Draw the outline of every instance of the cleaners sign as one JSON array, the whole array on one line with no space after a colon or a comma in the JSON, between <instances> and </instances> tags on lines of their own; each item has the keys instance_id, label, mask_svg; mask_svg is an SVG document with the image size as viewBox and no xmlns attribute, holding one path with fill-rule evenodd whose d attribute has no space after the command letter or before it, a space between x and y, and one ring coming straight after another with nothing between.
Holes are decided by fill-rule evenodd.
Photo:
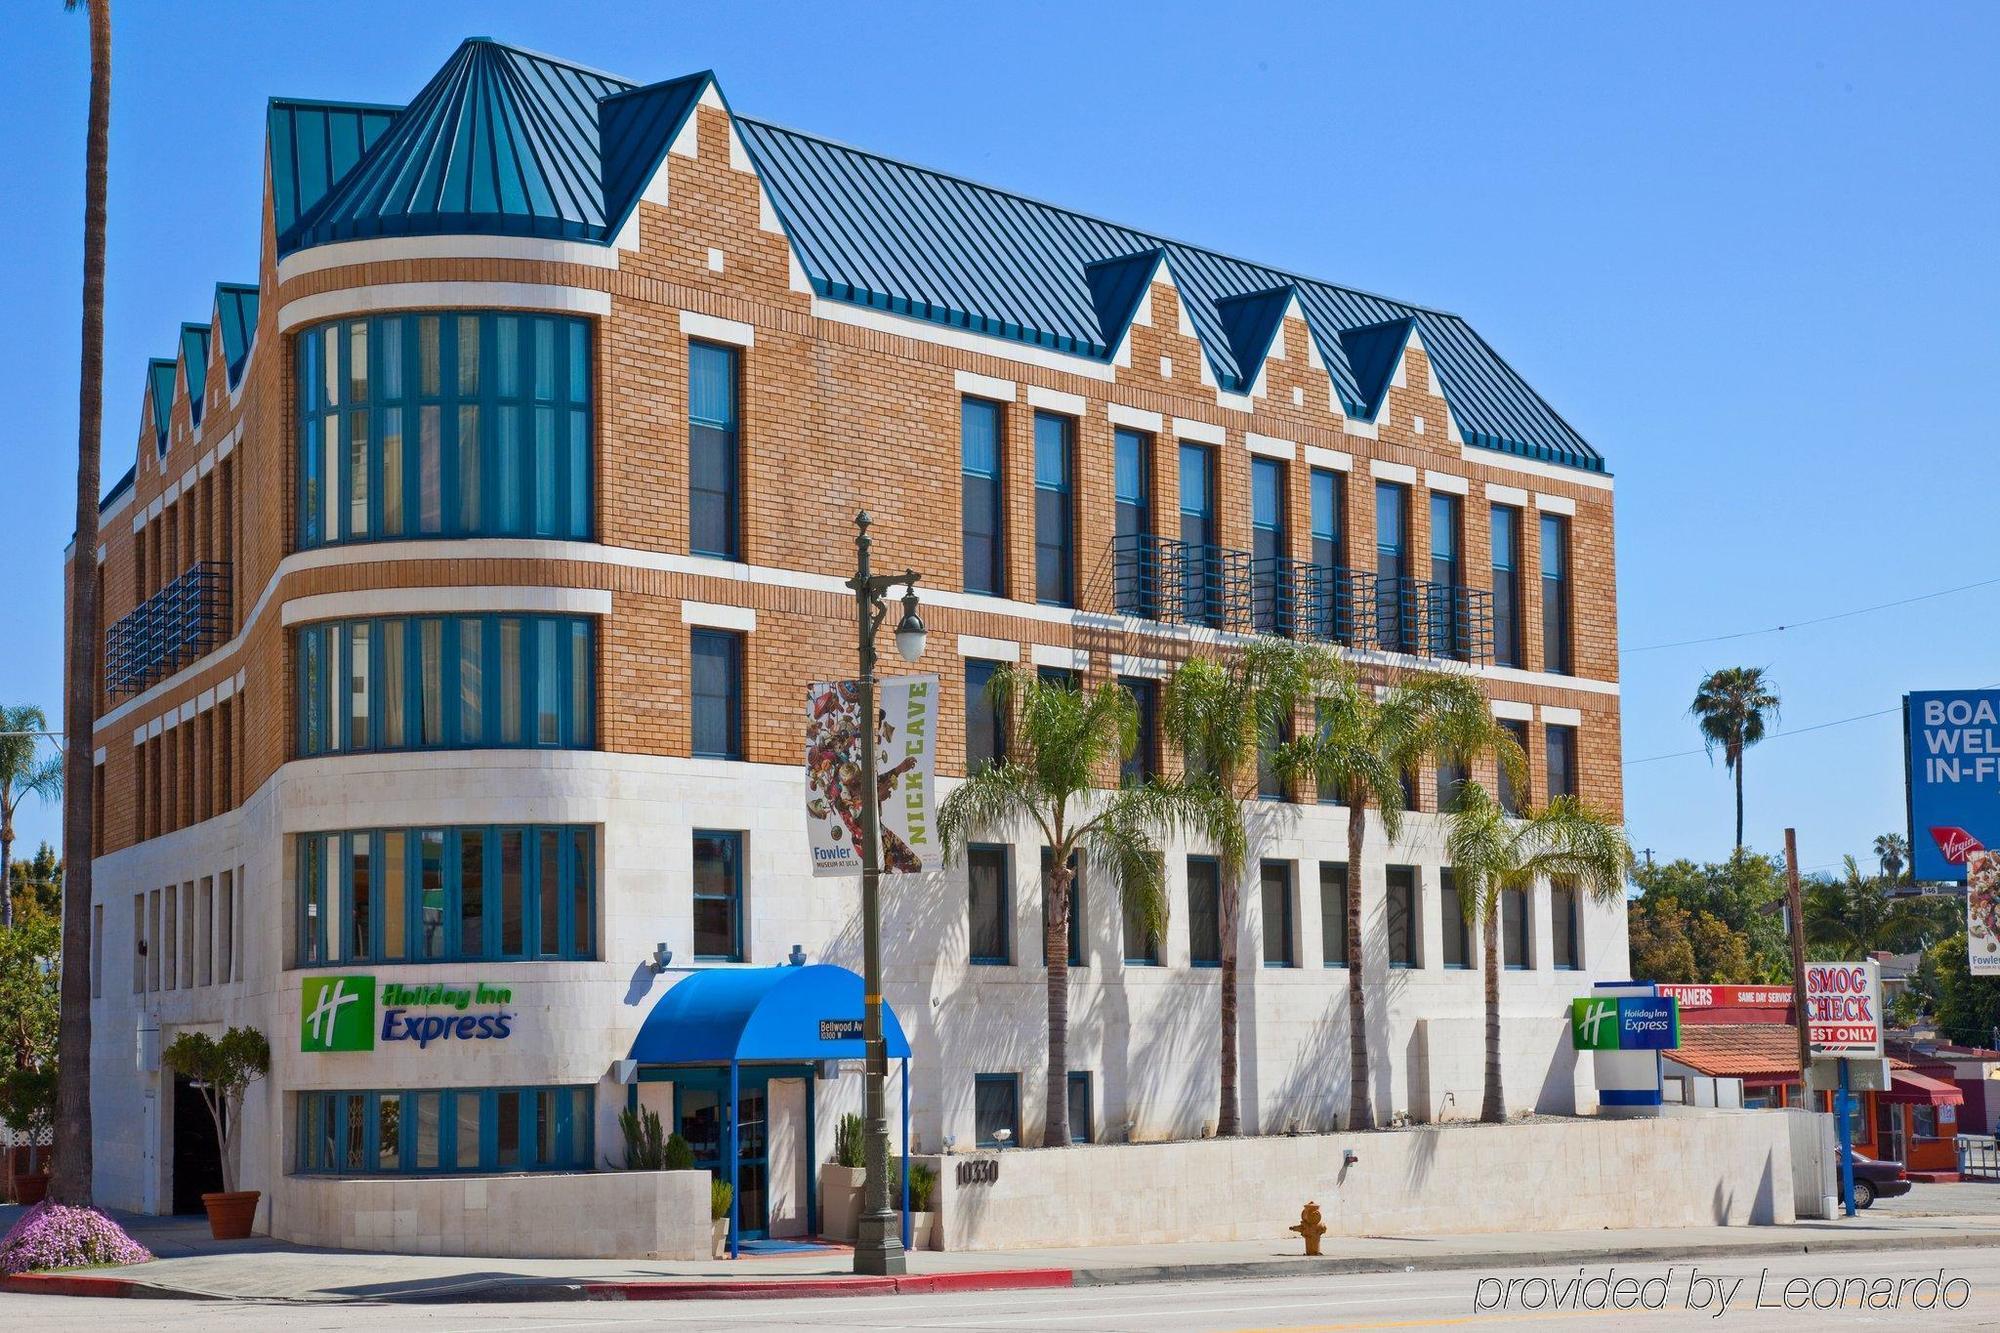
<instances>
[{"instance_id":1,"label":"cleaners sign","mask_svg":"<svg viewBox=\"0 0 2000 1333\"><path fill-rule=\"evenodd\" d=\"M1850 963L1810 963L1805 969L1809 1045L1816 1056L1882 1059L1883 1052L1878 965L1872 961Z\"/></svg>"},{"instance_id":2,"label":"cleaners sign","mask_svg":"<svg viewBox=\"0 0 2000 1333\"><path fill-rule=\"evenodd\" d=\"M927 674L888 678L877 683L876 768L881 870L889 874L918 874L941 866L941 843L936 826L933 792L940 678ZM815 682L808 687L806 737L807 808L809 841L815 877L861 875L863 802L860 745L861 719L859 682Z\"/></svg>"},{"instance_id":3,"label":"cleaners sign","mask_svg":"<svg viewBox=\"0 0 2000 1333\"><path fill-rule=\"evenodd\" d=\"M1963 880L1969 855L1987 847L2000 847L2000 690L1913 692L1905 696L1906 760L1913 876L1919 881Z\"/></svg>"},{"instance_id":4,"label":"cleaners sign","mask_svg":"<svg viewBox=\"0 0 2000 1333\"><path fill-rule=\"evenodd\" d=\"M377 1042L413 1042L423 1051L436 1044L509 1038L517 1014L511 1010L511 989L478 982L467 985L440 983L413 986L397 983L378 984L372 975L305 977L302 986L300 1051L307 1053L353 1052L375 1050Z\"/></svg>"}]
</instances>

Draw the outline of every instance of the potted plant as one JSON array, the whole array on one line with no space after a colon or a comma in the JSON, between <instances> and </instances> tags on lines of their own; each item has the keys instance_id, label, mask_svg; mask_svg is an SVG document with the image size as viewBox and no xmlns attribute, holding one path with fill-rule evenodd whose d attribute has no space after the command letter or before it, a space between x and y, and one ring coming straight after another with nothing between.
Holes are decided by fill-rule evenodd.
<instances>
[{"instance_id":1,"label":"potted plant","mask_svg":"<svg viewBox=\"0 0 2000 1333\"><path fill-rule=\"evenodd\" d=\"M850 1113L842 1116L837 1125L833 1158L822 1168L820 1196L822 1235L834 1240L853 1241L856 1237L865 1173L864 1131L862 1117Z\"/></svg>"},{"instance_id":2,"label":"potted plant","mask_svg":"<svg viewBox=\"0 0 2000 1333\"><path fill-rule=\"evenodd\" d=\"M664 1140L663 1124L658 1113L646 1108L620 1110L618 1122L624 1144L624 1169L631 1171L655 1171L668 1169L668 1150Z\"/></svg>"},{"instance_id":3,"label":"potted plant","mask_svg":"<svg viewBox=\"0 0 2000 1333\"><path fill-rule=\"evenodd\" d=\"M0 1118L38 1147L48 1142L54 1125L56 1106L56 1070L51 1066L11 1070L0 1082ZM24 1205L33 1205L45 1198L49 1177L47 1154L44 1147L40 1169L14 1177L15 1201Z\"/></svg>"},{"instance_id":4,"label":"potted plant","mask_svg":"<svg viewBox=\"0 0 2000 1333\"><path fill-rule=\"evenodd\" d=\"M732 1189L728 1182L720 1180L711 1180L711 1205L713 1254L715 1258L724 1258L728 1255L729 1217L732 1200Z\"/></svg>"},{"instance_id":5,"label":"potted plant","mask_svg":"<svg viewBox=\"0 0 2000 1333\"><path fill-rule=\"evenodd\" d=\"M907 1181L910 1215L910 1249L937 1249L935 1200L938 1175L935 1169L921 1162L914 1162L908 1167Z\"/></svg>"},{"instance_id":6,"label":"potted plant","mask_svg":"<svg viewBox=\"0 0 2000 1333\"><path fill-rule=\"evenodd\" d=\"M167 1048L162 1061L168 1068L191 1079L214 1119L221 1150L224 1191L201 1196L215 1240L248 1238L261 1192L238 1190L239 1126L244 1095L249 1083L269 1073L270 1047L262 1033L253 1028L230 1027L218 1040L200 1032L181 1032Z\"/></svg>"}]
</instances>

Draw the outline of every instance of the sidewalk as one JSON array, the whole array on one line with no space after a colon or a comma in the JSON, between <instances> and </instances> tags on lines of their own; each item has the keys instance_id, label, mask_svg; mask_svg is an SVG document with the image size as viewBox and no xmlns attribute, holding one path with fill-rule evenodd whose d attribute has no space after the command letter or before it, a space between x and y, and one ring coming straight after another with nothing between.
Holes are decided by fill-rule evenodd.
<instances>
[{"instance_id":1,"label":"sidewalk","mask_svg":"<svg viewBox=\"0 0 2000 1333\"><path fill-rule=\"evenodd\" d=\"M73 1294L307 1302L427 1302L674 1299L989 1290L1262 1276L1676 1261L1701 1257L1735 1258L1866 1249L2000 1246L2000 1212L1910 1216L1877 1209L1851 1220L1809 1221L1780 1227L1680 1228L1400 1237L1326 1238L1322 1257L1305 1259L1296 1240L950 1253L914 1252L906 1279L856 1278L846 1250L836 1248L713 1262L514 1260L388 1255L308 1249L259 1238L241 1242L214 1242L203 1219L116 1215L158 1258L144 1265L76 1274L29 1275L0 1281L0 1289ZM20 1210L0 1207L0 1231Z\"/></svg>"}]
</instances>

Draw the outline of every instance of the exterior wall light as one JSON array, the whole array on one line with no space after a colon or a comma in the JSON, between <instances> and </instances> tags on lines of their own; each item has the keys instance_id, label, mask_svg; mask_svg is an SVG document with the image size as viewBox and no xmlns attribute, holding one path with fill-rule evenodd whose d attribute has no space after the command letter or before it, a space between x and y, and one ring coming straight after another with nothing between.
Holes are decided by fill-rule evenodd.
<instances>
[{"instance_id":1,"label":"exterior wall light","mask_svg":"<svg viewBox=\"0 0 2000 1333\"><path fill-rule=\"evenodd\" d=\"M898 652L906 662L915 663L919 660L925 648L927 637L926 628L918 613L918 599L913 585L907 588L902 600L903 613L894 633Z\"/></svg>"},{"instance_id":2,"label":"exterior wall light","mask_svg":"<svg viewBox=\"0 0 2000 1333\"><path fill-rule=\"evenodd\" d=\"M648 963L650 969L655 975L663 973L672 962L673 952L666 942L658 942Z\"/></svg>"},{"instance_id":3,"label":"exterior wall light","mask_svg":"<svg viewBox=\"0 0 2000 1333\"><path fill-rule=\"evenodd\" d=\"M791 948L787 961L791 967L802 967L807 962L807 955L800 944L795 943Z\"/></svg>"}]
</instances>

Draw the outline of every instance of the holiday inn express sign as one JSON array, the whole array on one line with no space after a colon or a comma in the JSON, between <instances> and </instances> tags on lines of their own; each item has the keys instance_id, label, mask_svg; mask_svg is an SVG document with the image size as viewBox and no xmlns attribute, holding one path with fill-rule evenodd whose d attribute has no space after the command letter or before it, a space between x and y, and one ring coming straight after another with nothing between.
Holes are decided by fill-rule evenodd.
<instances>
[{"instance_id":1,"label":"holiday inn express sign","mask_svg":"<svg viewBox=\"0 0 2000 1333\"><path fill-rule=\"evenodd\" d=\"M310 1053L373 1051L378 1042L415 1042L420 1050L429 1050L433 1044L509 1038L517 1014L511 1010L511 989L484 983L378 984L372 975L305 977L301 997L301 1052Z\"/></svg>"},{"instance_id":2,"label":"holiday inn express sign","mask_svg":"<svg viewBox=\"0 0 2000 1333\"><path fill-rule=\"evenodd\" d=\"M1572 1002L1571 1022L1573 1045L1578 1050L1607 1051L1665 1050L1678 1048L1678 1003L1671 997L1632 996L1575 998Z\"/></svg>"}]
</instances>

